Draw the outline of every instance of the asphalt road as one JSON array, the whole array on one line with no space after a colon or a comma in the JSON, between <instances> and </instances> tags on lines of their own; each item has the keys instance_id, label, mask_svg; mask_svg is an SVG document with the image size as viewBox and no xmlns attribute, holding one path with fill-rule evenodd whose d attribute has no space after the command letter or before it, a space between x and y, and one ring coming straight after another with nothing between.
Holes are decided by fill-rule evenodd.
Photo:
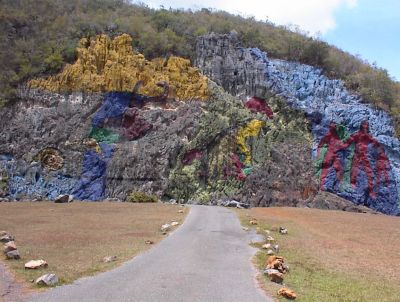
<instances>
[{"instance_id":1,"label":"asphalt road","mask_svg":"<svg viewBox=\"0 0 400 302\"><path fill-rule=\"evenodd\" d=\"M235 214L226 208L203 206L192 206L189 214L184 224L156 246L113 270L91 277L81 279L70 285L57 287L32 297L29 301L86 302L116 301L155 302L159 301L168 302L188 301L193 302L217 302L222 301L233 302L274 301L269 298L258 288L255 278L256 272L250 261L254 251L248 244L251 238L249 234L243 231Z\"/></svg>"}]
</instances>

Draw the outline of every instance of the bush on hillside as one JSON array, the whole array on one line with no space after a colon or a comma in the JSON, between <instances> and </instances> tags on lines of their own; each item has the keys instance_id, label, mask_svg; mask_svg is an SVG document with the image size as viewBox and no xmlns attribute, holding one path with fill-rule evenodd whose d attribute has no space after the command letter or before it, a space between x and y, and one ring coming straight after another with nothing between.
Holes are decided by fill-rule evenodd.
<instances>
[{"instance_id":1,"label":"bush on hillside","mask_svg":"<svg viewBox=\"0 0 400 302\"><path fill-rule=\"evenodd\" d=\"M147 193L136 191L134 191L130 193L127 198L127 202L140 203L153 203L158 202L158 197L153 195L145 194Z\"/></svg>"}]
</instances>

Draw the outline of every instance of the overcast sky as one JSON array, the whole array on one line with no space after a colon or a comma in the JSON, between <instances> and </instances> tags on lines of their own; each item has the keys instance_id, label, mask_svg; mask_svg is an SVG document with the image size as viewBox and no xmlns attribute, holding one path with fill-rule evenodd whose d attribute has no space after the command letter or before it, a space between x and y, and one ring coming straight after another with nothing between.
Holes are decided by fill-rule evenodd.
<instances>
[{"instance_id":1,"label":"overcast sky","mask_svg":"<svg viewBox=\"0 0 400 302\"><path fill-rule=\"evenodd\" d=\"M253 16L259 20L268 20L280 25L297 25L303 30L308 32L312 35L318 35L324 40L354 54L358 54L371 63L376 62L379 66L388 70L390 75L400 81L400 0L259 0L219 0L215 1L207 0L198 1L190 0L142 0L142 2L153 8L158 8L162 5L166 8L184 8L199 9L204 7L218 9L245 16Z\"/></svg>"}]
</instances>

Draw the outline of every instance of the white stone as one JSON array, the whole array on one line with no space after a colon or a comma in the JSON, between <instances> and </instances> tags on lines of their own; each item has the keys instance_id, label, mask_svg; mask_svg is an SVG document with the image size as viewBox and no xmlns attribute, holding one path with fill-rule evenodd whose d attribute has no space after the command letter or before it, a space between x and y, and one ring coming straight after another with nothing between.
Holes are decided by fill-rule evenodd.
<instances>
[{"instance_id":1,"label":"white stone","mask_svg":"<svg viewBox=\"0 0 400 302\"><path fill-rule=\"evenodd\" d=\"M26 263L25 264L25 268L28 269L35 269L43 267L47 267L48 265L46 261L42 260L32 260Z\"/></svg>"},{"instance_id":2,"label":"white stone","mask_svg":"<svg viewBox=\"0 0 400 302\"><path fill-rule=\"evenodd\" d=\"M42 275L42 276L37 279L36 279L35 283L39 285L53 286L57 284L59 282L58 277L54 274L49 273L49 274Z\"/></svg>"}]
</instances>

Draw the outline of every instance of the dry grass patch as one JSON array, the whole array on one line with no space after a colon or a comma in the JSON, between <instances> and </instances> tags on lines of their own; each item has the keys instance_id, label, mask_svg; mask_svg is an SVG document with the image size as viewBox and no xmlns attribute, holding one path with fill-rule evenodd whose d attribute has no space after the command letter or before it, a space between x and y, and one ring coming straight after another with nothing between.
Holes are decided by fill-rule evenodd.
<instances>
[{"instance_id":1,"label":"dry grass patch","mask_svg":"<svg viewBox=\"0 0 400 302\"><path fill-rule=\"evenodd\" d=\"M145 241L150 240L157 244L164 236L160 232L161 225L175 220L181 223L189 210L184 207L184 213L177 213L181 208L176 205L168 205L159 203L151 204L77 202L69 204L56 204L48 202L36 203L23 202L19 203L0 203L0 230L6 230L15 236L17 246L23 259L16 261L1 260L15 272L18 277L26 281L36 278L45 273L50 272L57 274L63 283L69 283L78 278L110 269L151 247ZM43 259L49 263L48 268L37 270L24 270L24 263L32 259ZM117 255L117 261L104 264L102 260L105 256L112 256Z\"/></svg>"},{"instance_id":2,"label":"dry grass patch","mask_svg":"<svg viewBox=\"0 0 400 302\"><path fill-rule=\"evenodd\" d=\"M284 208L254 208L248 211L238 211L243 224L248 224L250 217L258 220L260 229L277 229L280 225L289 228L289 235L281 235L273 231L272 236L280 243L281 249L280 255L284 256L292 270L285 278L285 283L299 293L298 301L400 301L400 218L383 215L362 214L334 211L326 211L314 209ZM255 262L261 269L267 257L264 251L260 251L255 258ZM264 280L266 289L275 295L278 287Z\"/></svg>"}]
</instances>

